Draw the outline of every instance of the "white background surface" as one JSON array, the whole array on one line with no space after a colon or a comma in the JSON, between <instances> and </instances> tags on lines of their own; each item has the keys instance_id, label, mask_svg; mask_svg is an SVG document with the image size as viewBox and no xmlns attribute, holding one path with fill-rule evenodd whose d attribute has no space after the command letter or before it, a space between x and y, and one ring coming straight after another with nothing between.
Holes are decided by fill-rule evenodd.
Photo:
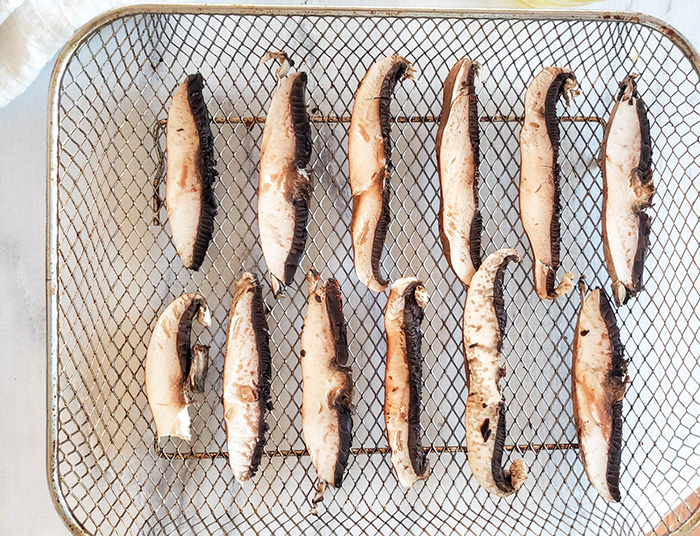
<instances>
[{"instance_id":1,"label":"white background surface","mask_svg":"<svg viewBox=\"0 0 700 536\"><path fill-rule=\"evenodd\" d=\"M29 89L8 106L0 110L0 295L4 297L0 313L0 340L4 349L0 358L0 391L4 407L0 412L0 535L62 535L68 533L51 503L45 474L46 404L45 261L46 135L48 86L53 63L53 59ZM696 48L700 48L700 3L696 0L609 0L588 5L588 9L641 11L659 17L683 33ZM485 1L466 0L430 2L433 7L517 7L518 2L503 0ZM391 3L406 6L426 6L424 1L406 0ZM339 5L384 5L388 2L340 2Z\"/></svg>"}]
</instances>

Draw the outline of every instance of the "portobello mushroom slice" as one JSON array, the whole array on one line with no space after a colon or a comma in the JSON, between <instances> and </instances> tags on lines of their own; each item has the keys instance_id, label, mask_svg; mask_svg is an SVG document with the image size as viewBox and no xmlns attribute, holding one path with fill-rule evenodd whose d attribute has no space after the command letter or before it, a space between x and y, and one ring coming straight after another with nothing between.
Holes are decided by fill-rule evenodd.
<instances>
[{"instance_id":1,"label":"portobello mushroom slice","mask_svg":"<svg viewBox=\"0 0 700 536\"><path fill-rule=\"evenodd\" d=\"M166 207L174 245L183 265L189 269L198 271L203 263L213 232L217 205L214 195L213 184L218 174L215 169L214 142L210 126L210 119L203 95L204 82L201 73L188 76L175 92L168 113L166 133L167 166L166 189Z\"/></svg>"},{"instance_id":2,"label":"portobello mushroom slice","mask_svg":"<svg viewBox=\"0 0 700 536\"><path fill-rule=\"evenodd\" d=\"M326 483L338 489L341 485L350 452L352 436L352 417L350 408L353 396L353 386L350 367L347 366L348 354L347 336L340 289L338 282L333 277L323 282L319 273L310 267L307 274L309 297L307 310L301 336L301 364L303 385L302 408L302 424L304 440L318 477L317 493L313 500L315 514L315 504L322 501Z\"/></svg>"},{"instance_id":3,"label":"portobello mushroom slice","mask_svg":"<svg viewBox=\"0 0 700 536\"><path fill-rule=\"evenodd\" d=\"M265 420L266 412L271 409L270 390L272 364L266 315L261 286L255 274L245 272L236 284L234 297L229 316L223 376L223 403L228 445L229 463L236 479L240 482L246 481L255 474L259 466L267 438L268 426Z\"/></svg>"},{"instance_id":4,"label":"portobello mushroom slice","mask_svg":"<svg viewBox=\"0 0 700 536\"><path fill-rule=\"evenodd\" d=\"M515 249L500 249L487 257L474 276L466 299L463 323L463 338L468 392L465 421L467 447L469 464L476 481L489 492L501 496L507 496L517 491L527 479L528 470L523 459L514 460L509 469L505 470L502 465L506 433L506 419L505 401L498 382L505 376L505 361L501 366L502 344L507 321L503 293L505 269L510 261L520 262L520 256Z\"/></svg>"},{"instance_id":5,"label":"portobello mushroom slice","mask_svg":"<svg viewBox=\"0 0 700 536\"><path fill-rule=\"evenodd\" d=\"M625 77L620 84L611 115L606 127L602 148L603 198L603 208L602 215L604 254L608 271L612 280L612 293L617 306L621 306L642 289L644 263L648 251L651 219L643 210L650 208L655 191L652 179L652 152L649 123L646 108L638 93L635 80L636 73Z\"/></svg>"},{"instance_id":6,"label":"portobello mushroom slice","mask_svg":"<svg viewBox=\"0 0 700 536\"><path fill-rule=\"evenodd\" d=\"M573 273L567 272L559 285L555 286L556 271L560 263L560 170L558 162L560 143L560 135L556 107L559 98L563 96L567 106L571 98L578 95L576 78L570 69L555 67L545 67L535 78L526 91L524 123L520 135L521 166L519 195L521 220L533 251L533 265L535 289L540 298L554 300L566 294L573 288Z\"/></svg>"},{"instance_id":7,"label":"portobello mushroom slice","mask_svg":"<svg viewBox=\"0 0 700 536\"><path fill-rule=\"evenodd\" d=\"M147 398L155 421L158 438L169 436L177 437L191 441L187 391L203 392L208 362L208 347L197 345L190 347L190 338L192 323L195 317L199 322L207 327L211 327L211 314L203 297L198 294L184 294L172 302L158 318L149 342L146 359L145 377Z\"/></svg>"},{"instance_id":8,"label":"portobello mushroom slice","mask_svg":"<svg viewBox=\"0 0 700 536\"><path fill-rule=\"evenodd\" d=\"M619 486L622 440L622 405L628 379L627 366L614 313L604 289L595 289L586 296L586 285L580 281L581 305L574 340L572 374L572 394L575 424L585 471L591 484L606 501L617 502L621 498Z\"/></svg>"},{"instance_id":9,"label":"portobello mushroom slice","mask_svg":"<svg viewBox=\"0 0 700 536\"><path fill-rule=\"evenodd\" d=\"M351 228L355 270L359 279L371 290L381 292L387 288L389 281L381 275L380 265L390 218L389 208L391 172L393 168L391 157L392 148L390 103L397 82L412 77L414 69L407 60L396 54L382 59L371 66L357 89L350 125L348 157L351 189L353 198L353 214Z\"/></svg>"},{"instance_id":10,"label":"portobello mushroom slice","mask_svg":"<svg viewBox=\"0 0 700 536\"><path fill-rule=\"evenodd\" d=\"M270 277L274 297L284 296L284 288L291 284L303 253L307 237L307 224L311 191L309 166L312 149L310 122L305 103L307 76L305 72L297 72L282 79L273 97L264 126L260 162L258 193L258 219L262 249Z\"/></svg>"},{"instance_id":11,"label":"portobello mushroom slice","mask_svg":"<svg viewBox=\"0 0 700 536\"><path fill-rule=\"evenodd\" d=\"M443 251L451 268L463 284L468 287L474 274L480 265L482 220L478 202L479 133L478 104L474 81L480 65L467 58L463 58L452 67L445 82L442 109L436 143L441 191L441 202L439 216L439 229Z\"/></svg>"},{"instance_id":12,"label":"portobello mushroom slice","mask_svg":"<svg viewBox=\"0 0 700 536\"><path fill-rule=\"evenodd\" d=\"M405 277L395 281L391 287L385 315L385 326L387 341L387 357L385 377L385 404L384 409L389 445L391 449L391 460L400 482L406 488L411 488L416 481L426 479L430 474L431 470L421 443L421 427L420 423L422 379L421 332L421 324L424 315L423 310L428 302L428 294L422 282L414 277Z\"/></svg>"}]
</instances>

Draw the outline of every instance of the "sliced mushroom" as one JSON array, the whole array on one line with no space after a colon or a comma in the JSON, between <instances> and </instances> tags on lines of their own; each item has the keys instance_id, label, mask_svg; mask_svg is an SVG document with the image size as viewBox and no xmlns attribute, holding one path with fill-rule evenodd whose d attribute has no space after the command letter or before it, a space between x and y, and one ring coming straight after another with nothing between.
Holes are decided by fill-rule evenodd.
<instances>
[{"instance_id":1,"label":"sliced mushroom","mask_svg":"<svg viewBox=\"0 0 700 536\"><path fill-rule=\"evenodd\" d=\"M212 238L217 205L214 195L213 184L218 173L215 169L214 146L209 115L202 92L204 85L202 74L189 75L174 94L168 113L166 138L167 158L166 205L174 246L185 267L197 271L203 263L207 249Z\"/></svg>"},{"instance_id":2,"label":"sliced mushroom","mask_svg":"<svg viewBox=\"0 0 700 536\"><path fill-rule=\"evenodd\" d=\"M543 299L556 299L568 293L573 287L573 273L567 272L559 285L555 287L556 272L560 263L560 171L558 161L560 137L556 106L559 98L563 96L567 105L572 97L578 95L576 78L571 70L557 67L546 67L538 74L527 89L525 100L525 115L520 137L521 165L520 184L520 210L522 223L533 251L534 282L538 296Z\"/></svg>"},{"instance_id":3,"label":"sliced mushroom","mask_svg":"<svg viewBox=\"0 0 700 536\"><path fill-rule=\"evenodd\" d=\"M387 339L387 356L385 378L385 404L384 408L388 439L391 450L391 460L400 482L406 488L411 488L416 481L426 479L431 471L421 440L420 415L421 411L422 369L421 342L422 338L421 324L424 315L423 310L428 302L428 294L422 282L414 277L405 277L394 282L391 288L385 314L385 327Z\"/></svg>"},{"instance_id":4,"label":"sliced mushroom","mask_svg":"<svg viewBox=\"0 0 700 536\"><path fill-rule=\"evenodd\" d=\"M352 435L352 418L350 408L353 396L351 369L347 366L348 350L346 328L342 305L342 297L338 282L332 278L322 282L319 273L310 267L307 275L309 298L307 310L301 336L301 364L303 385L302 408L302 423L304 439L319 480L314 504L322 500L326 483L336 488L340 487L349 458Z\"/></svg>"},{"instance_id":5,"label":"sliced mushroom","mask_svg":"<svg viewBox=\"0 0 700 536\"><path fill-rule=\"evenodd\" d=\"M391 119L390 105L395 87L398 82L411 77L414 69L407 60L397 55L393 55L384 58L372 65L359 85L355 98L349 133L349 147L348 151L350 182L353 199L353 213L351 229L355 270L360 280L373 291L381 292L387 288L389 282L380 274L380 264L389 222L390 177L392 168Z\"/></svg>"},{"instance_id":6,"label":"sliced mushroom","mask_svg":"<svg viewBox=\"0 0 700 536\"><path fill-rule=\"evenodd\" d=\"M312 142L309 116L305 105L306 73L298 72L283 78L274 95L266 118L262 142L258 191L258 219L262 249L270 276L273 293L277 297L284 295L284 287L291 284L304 251L307 235L307 223L311 190L308 168L312 150Z\"/></svg>"},{"instance_id":7,"label":"sliced mushroom","mask_svg":"<svg viewBox=\"0 0 700 536\"><path fill-rule=\"evenodd\" d=\"M198 294L184 294L172 302L159 317L153 330L147 351L145 377L147 398L155 421L158 438L169 436L177 437L191 441L187 391L203 392L208 360L208 347L197 345L190 347L191 326L194 318L207 327L211 326L211 314L203 297Z\"/></svg>"},{"instance_id":8,"label":"sliced mushroom","mask_svg":"<svg viewBox=\"0 0 700 536\"><path fill-rule=\"evenodd\" d=\"M581 281L580 286L582 300L574 340L572 375L572 394L575 422L583 463L590 482L605 500L615 502L621 499L619 486L622 440L622 405L627 383L627 362L624 357L624 348L620 341L620 335L612 309L604 289L595 289L586 297L586 286Z\"/></svg>"},{"instance_id":9,"label":"sliced mushroom","mask_svg":"<svg viewBox=\"0 0 700 536\"><path fill-rule=\"evenodd\" d=\"M650 207L655 190L653 185L651 163L652 153L649 122L646 108L637 91L635 79L637 75L633 74L625 77L621 83L611 115L606 127L602 148L603 196L603 210L602 214L604 251L607 268L612 280L613 297L619 307L642 289L644 262L648 251L651 219L643 210Z\"/></svg>"},{"instance_id":10,"label":"sliced mushroom","mask_svg":"<svg viewBox=\"0 0 700 536\"><path fill-rule=\"evenodd\" d=\"M504 270L510 261L520 262L520 256L515 249L500 249L487 257L472 279L465 305L463 331L468 392L465 422L468 457L469 464L476 481L489 492L501 496L506 496L517 491L527 479L528 470L523 459L518 459L512 462L509 470L504 470L502 463L506 433L506 419L505 401L498 382L505 376L505 363L501 365L502 344L507 321L503 295Z\"/></svg>"},{"instance_id":11,"label":"sliced mushroom","mask_svg":"<svg viewBox=\"0 0 700 536\"><path fill-rule=\"evenodd\" d=\"M268 425L265 420L266 411L271 408L270 392L271 372L272 365L265 309L260 283L254 274L245 273L237 283L229 318L223 376L223 402L227 436L229 463L236 479L240 482L245 481L255 474L259 466L267 438Z\"/></svg>"},{"instance_id":12,"label":"sliced mushroom","mask_svg":"<svg viewBox=\"0 0 700 536\"><path fill-rule=\"evenodd\" d=\"M463 58L452 67L445 82L442 110L436 143L441 190L441 201L439 219L440 236L444 253L452 269L465 286L469 286L472 277L480 265L482 220L478 205L479 147L478 101L474 81L480 65L467 58Z\"/></svg>"}]
</instances>

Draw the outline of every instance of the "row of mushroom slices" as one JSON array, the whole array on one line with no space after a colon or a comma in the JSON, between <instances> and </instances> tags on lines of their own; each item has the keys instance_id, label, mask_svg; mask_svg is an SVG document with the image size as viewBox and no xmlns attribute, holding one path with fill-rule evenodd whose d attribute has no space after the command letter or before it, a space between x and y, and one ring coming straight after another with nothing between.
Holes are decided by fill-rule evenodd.
<instances>
[{"instance_id":1,"label":"row of mushroom slices","mask_svg":"<svg viewBox=\"0 0 700 536\"><path fill-rule=\"evenodd\" d=\"M477 482L490 492L500 496L507 496L517 491L527 479L528 471L523 459L515 459L507 470L502 465L506 433L506 418L505 399L498 383L506 374L507 357L502 353L507 321L504 297L504 272L509 262L520 262L521 257L516 250L506 248L489 255L474 274L464 307L463 338L468 393L465 414L465 422L468 462ZM589 293L581 279L581 304L574 335L571 386L575 424L583 463L590 482L606 501L619 501L621 497L619 485L622 445L622 402L628 381L626 361L614 313L604 290L596 289Z\"/></svg>"},{"instance_id":2,"label":"row of mushroom slices","mask_svg":"<svg viewBox=\"0 0 700 536\"><path fill-rule=\"evenodd\" d=\"M482 218L478 206L479 149L478 106L474 82L479 65L464 58L452 68L445 83L443 105L437 139L438 165L441 185L440 234L444 252L453 271L468 289L464 312L463 334L468 391L465 423L469 464L476 479L488 491L503 496L516 491L526 479L527 470L522 460L515 460L508 471L500 467L505 437L505 405L498 381L505 376L505 359L500 359L506 321L503 299L503 271L507 262L521 259L515 250L503 248L480 262ZM604 256L612 283L613 297L619 307L642 289L643 266L649 245L650 217L643 211L650 206L654 191L651 168L651 140L647 114L632 73L621 81L605 132L601 155L603 182L602 232ZM594 289L589 295L581 280L581 306L574 336L572 383L574 415L581 455L590 482L606 501L620 501L619 484L622 442L622 402L628 380L627 363L612 308L604 289ZM555 105L562 95L567 103L578 94L576 77L568 68L546 67L535 78L526 91L524 123L520 134L521 163L520 198L521 221L533 251L533 271L536 294L543 299L557 299L572 290L574 274L568 271L558 286L555 279L560 260L560 172L558 161L561 139Z\"/></svg>"},{"instance_id":3,"label":"row of mushroom slices","mask_svg":"<svg viewBox=\"0 0 700 536\"><path fill-rule=\"evenodd\" d=\"M506 471L501 466L505 437L505 404L498 384L506 369L500 364L505 318L502 287L505 264L521 257L515 250L505 248L481 261L483 217L479 208L479 106L475 84L480 65L465 57L454 65L446 78L436 143L441 200L438 222L443 251L453 271L467 289L463 332L467 374L466 435L469 462L476 479L489 491L503 496L513 492L525 482L528 470L520 459ZM274 297L281 297L292 283L306 243L311 185L312 134L305 99L307 76L303 71L288 74L294 62L283 52L268 52L261 61L279 60L278 85L269 108L263 133L258 184L258 217L261 244ZM651 178L651 144L648 119L632 73L621 82L605 132L601 155L603 182L602 232L605 263L612 281L613 297L618 307L641 290L644 261L649 244L650 219L646 212L655 191ZM390 285L379 269L390 219L392 123L390 104L396 85L416 72L408 60L396 54L373 63L357 89L349 132L349 179L353 200L351 233L356 277L371 290L381 293ZM525 94L525 113L521 134L520 215L533 252L534 289L541 299L557 299L573 289L574 274L568 271L557 285L556 272L560 264L560 136L556 104L562 96L567 103L578 94L576 77L570 69L546 66L533 80ZM318 502L326 482L339 487L350 450L352 383L347 363L347 345L339 284L332 279L320 284L320 275L310 269L307 276L310 298L301 346L304 406L318 405L313 417L302 411L304 434L319 479ZM621 440L621 404L627 370L613 313L604 290L596 289L586 299L584 290L575 340L572 393L581 451L590 480L607 500L619 500L619 455ZM216 176L213 142L200 74L189 76L174 95L167 119L167 207L174 245L185 267L199 270L213 233L216 206L212 187ZM225 420L245 446L228 443L235 477L245 481L259 464L266 428L263 415L269 402L270 353L259 281L247 273L237 286L230 319L224 385ZM393 466L406 488L431 472L420 441L421 319L427 296L424 285L415 278L402 278L393 283L386 312L387 353L385 415ZM165 429L156 421L159 435L188 436L185 391L200 388L206 352L202 347L189 348L189 327L185 338L181 331L204 306L202 296L188 294L190 300L163 334L172 338L180 371L169 390L178 394ZM252 289L244 323L233 313L245 293L239 287ZM241 374L253 382L241 392ZM232 336L234 324L248 335ZM319 373L328 380L321 389L318 382ZM152 358L149 344L149 363L169 360ZM327 330L307 337L309 329ZM165 411L153 401L154 414ZM236 365L228 372L229 353ZM246 436L242 429L256 423ZM601 378L591 371L608 371Z\"/></svg>"},{"instance_id":4,"label":"row of mushroom slices","mask_svg":"<svg viewBox=\"0 0 700 536\"><path fill-rule=\"evenodd\" d=\"M650 206L654 192L651 170L651 142L646 109L637 92L636 74L625 76L620 84L613 109L606 127L601 154L603 181L602 233L604 254L616 303L620 306L641 290L644 260L649 246L650 219L644 210ZM536 293L541 299L557 299L573 289L574 274L568 271L556 286L556 272L560 265L561 231L560 169L559 164L560 136L556 105L562 96L567 104L579 93L574 73L567 68L545 67L532 81L525 95L525 114L520 135L521 166L519 192L521 221L533 251L533 274ZM436 143L441 190L441 205L439 217L440 235L444 253L452 269L465 286L469 287L473 275L480 264L482 219L479 209L479 114L474 80L480 64L465 58L455 64L445 82L443 103Z\"/></svg>"},{"instance_id":5,"label":"row of mushroom slices","mask_svg":"<svg viewBox=\"0 0 700 536\"><path fill-rule=\"evenodd\" d=\"M476 480L488 491L502 497L516 492L527 480L528 470L522 459L516 459L507 470L503 465L506 431L506 404L499 383L505 377L507 357L501 355L507 321L504 296L504 273L509 262L522 259L515 249L501 249L488 256L473 276L464 307L463 344L466 378L465 430L469 465ZM307 274L309 297L300 342L302 381L302 433L318 479L311 512L322 499L327 484L340 488L350 456L353 424L351 411L354 389L348 358L348 340L340 287L336 279L325 280L311 267ZM572 381L574 416L585 469L593 486L609 501L620 501L619 479L622 443L622 401L628 380L624 352L612 308L603 289L596 289L587 296L585 285L581 281L581 306L574 339ZM269 428L264 418L272 406L270 387L272 376L271 349L261 286L256 276L246 272L237 283L228 321L222 395L230 468L240 483L251 478L259 468ZM429 296L423 283L415 277L405 277L393 283L384 315L387 342L384 415L392 465L401 484L408 489L431 474L421 439L422 337L421 324ZM209 349L197 344L190 346L193 319L210 328L211 315L204 298L198 294L185 294L171 303L160 316L151 335L146 360L146 391L158 438L169 436L191 440L188 392L204 393Z\"/></svg>"},{"instance_id":6,"label":"row of mushroom slices","mask_svg":"<svg viewBox=\"0 0 700 536\"><path fill-rule=\"evenodd\" d=\"M260 60L279 59L279 82L268 111L263 134L258 181L258 221L262 248L275 297L283 296L285 287L291 285L306 244L311 184L312 135L305 97L308 78L305 72L288 73L293 63L285 53L269 52ZM634 73L622 80L606 128L600 157L603 177L602 237L606 264L612 281L613 297L619 307L642 289L644 260L649 246L650 218L644 211L650 206L654 193L651 169L651 143L646 108L637 91ZM353 207L351 230L355 270L359 280L373 291L383 292L390 282L379 272L390 216L392 153L390 102L397 82L413 76L414 69L405 58L394 54L373 63L357 89L349 131L348 155ZM539 298L555 300L573 289L574 274L568 271L557 286L556 274L561 258L560 138L556 104L562 96L567 104L578 94L576 75L568 68L546 67L534 78L525 95L525 114L520 135L521 168L519 201L522 225L532 247L534 286ZM465 57L453 66L446 79L436 142L441 201L438 221L443 252L458 278L467 288L481 260L483 218L479 206L479 106L474 81L481 65ZM199 74L188 76L173 97L167 120L167 171L166 202L173 241L185 267L199 270L213 234L216 205L212 187L216 176L213 139L203 95L203 77Z\"/></svg>"},{"instance_id":7,"label":"row of mushroom slices","mask_svg":"<svg viewBox=\"0 0 700 536\"><path fill-rule=\"evenodd\" d=\"M300 341L300 358L302 377L302 429L305 443L317 475L317 490L312 500L314 513L327 486L340 487L350 455L353 425L351 410L354 390L350 366L346 324L339 282L331 278L324 281L313 268L308 268L307 279L309 296ZM224 361L222 398L230 468L238 482L248 481L258 471L269 431L265 415L272 407L270 388L273 372L269 334L261 284L255 274L245 273L236 284L228 321ZM392 460L400 482L407 488L431 473L420 438L421 387L421 324L428 297L423 283L413 276L394 282L384 316L387 339L385 419ZM191 293L176 298L159 317L150 338L146 360L146 393L155 423L157 438L175 437L192 441L189 408L192 394L204 392L210 348L197 344L191 345L191 331L195 318L206 327L211 327L211 314L203 295Z\"/></svg>"}]
</instances>

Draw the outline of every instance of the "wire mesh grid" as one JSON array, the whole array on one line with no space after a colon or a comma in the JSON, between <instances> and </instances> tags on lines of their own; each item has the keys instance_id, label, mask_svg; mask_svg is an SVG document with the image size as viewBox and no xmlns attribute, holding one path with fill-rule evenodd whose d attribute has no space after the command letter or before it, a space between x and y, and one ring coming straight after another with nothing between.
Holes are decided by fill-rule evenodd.
<instances>
[{"instance_id":1,"label":"wire mesh grid","mask_svg":"<svg viewBox=\"0 0 700 536\"><path fill-rule=\"evenodd\" d=\"M611 16L604 20L538 20L506 15L305 12L265 8L266 12L124 13L88 31L62 66L54 106L54 168L50 175L50 475L58 507L76 534L333 534L342 533L614 535L644 534L700 485L700 380L698 374L698 213L698 73L688 56L662 31ZM617 82L630 71L640 72L639 87L650 111L657 188L645 292L617 312L632 378L625 400L621 504L608 506L589 485L578 455L570 395L571 349L579 297L574 293L555 302L541 302L532 291L530 253L518 214L518 139L525 87L545 65L566 65L575 71L583 92L566 111L560 103L562 141L563 267L585 275L589 284L609 286L600 240L601 178L597 157ZM309 76L309 100L313 117L313 193L308 243L302 263L338 279L343 292L355 389L353 452L342 488L327 493L318 517L307 514L315 476L301 436L299 339L307 295L300 268L287 298L276 302L266 291L273 356L273 403L267 452L257 476L240 486L227 465L221 393L226 322L235 281L245 269L266 275L256 220L257 171L265 111L276 85L271 67L257 63L267 49L286 50ZM522 456L532 472L523 489L504 500L487 495L472 478L466 458L463 417L466 392L461 341L461 319L465 293L445 262L436 232L439 195L434 142L443 81L451 65L465 54L486 64L489 76L477 83L481 134L480 199L484 221L484 253L515 246L526 258L506 276L508 373L503 384L507 410L507 457ZM382 317L387 295L370 293L354 276L350 239L351 197L347 177L347 134L355 89L367 69L376 59L397 51L417 66L417 79L399 85L392 104L394 151L392 217L382 269L394 279L413 273L424 280L431 295L424 322L423 443L434 471L430 478L405 492L391 470L383 421L384 334ZM173 89L191 72L204 74L220 175L214 190L220 206L214 237L200 273L184 270L172 244L163 199L164 122ZM144 361L150 333L162 309L181 293L202 292L213 311L212 329L196 333L200 342L212 346L206 393L194 398L192 445L172 439L158 446L144 388ZM660 526L659 536L669 533L675 519Z\"/></svg>"}]
</instances>

